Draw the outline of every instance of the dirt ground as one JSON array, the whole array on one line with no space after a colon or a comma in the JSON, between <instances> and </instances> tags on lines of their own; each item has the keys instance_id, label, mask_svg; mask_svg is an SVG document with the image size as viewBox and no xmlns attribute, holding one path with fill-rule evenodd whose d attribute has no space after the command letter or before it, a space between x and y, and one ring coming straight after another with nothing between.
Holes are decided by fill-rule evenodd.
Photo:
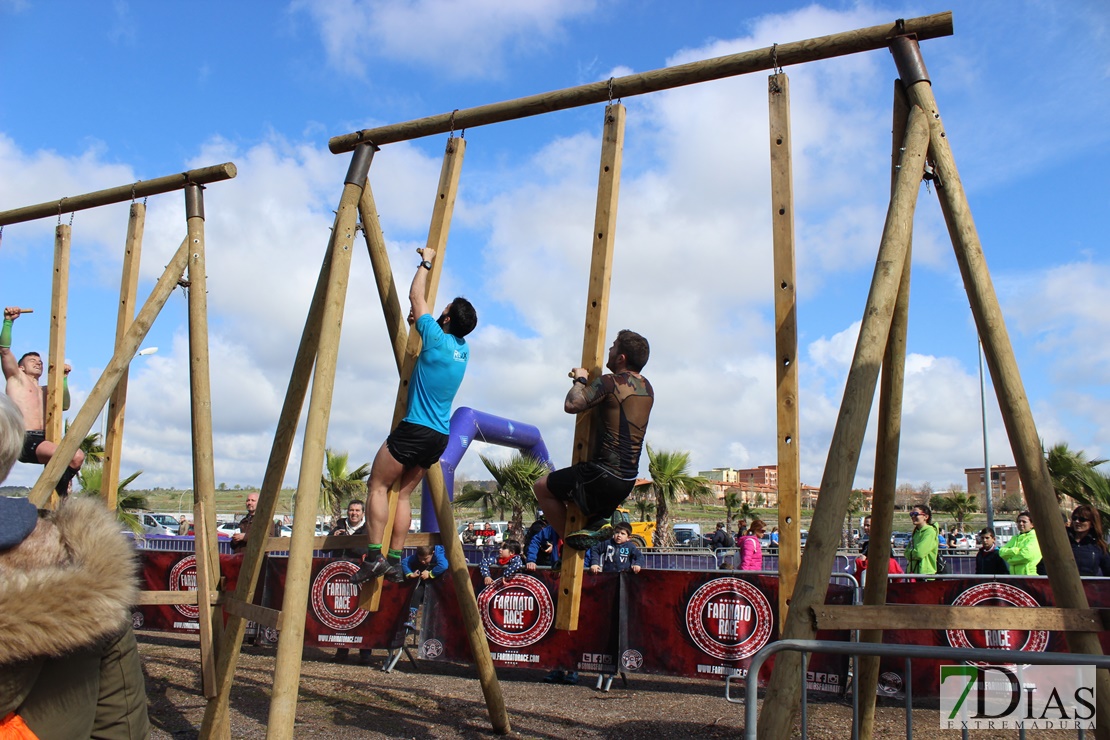
<instances>
[{"instance_id":1,"label":"dirt ground","mask_svg":"<svg viewBox=\"0 0 1110 740\"><path fill-rule=\"evenodd\" d=\"M392 673L381 671L386 652L376 651L373 666L357 666L357 650L348 664L331 663L331 651L305 648L295 736L329 738L495 738L473 665L419 662L419 670L403 658ZM596 674L583 674L579 686L543 684L544 670L498 669L498 675L509 712L513 738L559 739L563 738L682 739L738 738L744 729L744 705L725 702L723 682L635 674L625 687L617 677L608 693L595 690ZM200 692L196 636L141 631L138 636L146 674L154 739L190 740L197 737L206 703ZM231 697L231 735L235 738L264 738L275 657L274 648L244 646ZM851 704L810 701L808 712L808 738L837 740L851 736ZM906 738L904 709L899 706L879 707L875 737ZM916 709L913 717L915 737L958 738L958 731L939 731L937 710ZM1017 730L1009 733L972 732L973 738L1018 738ZM1035 737L1075 738L1075 733L1038 732ZM742 695L742 686L736 685L733 692ZM802 736L796 722L794 737Z\"/></svg>"}]
</instances>

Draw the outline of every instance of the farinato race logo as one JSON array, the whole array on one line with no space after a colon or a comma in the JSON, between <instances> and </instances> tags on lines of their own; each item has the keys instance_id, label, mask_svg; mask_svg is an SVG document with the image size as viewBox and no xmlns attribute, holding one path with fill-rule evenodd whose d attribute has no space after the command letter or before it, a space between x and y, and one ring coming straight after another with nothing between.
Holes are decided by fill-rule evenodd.
<instances>
[{"instance_id":1,"label":"farinato race logo","mask_svg":"<svg viewBox=\"0 0 1110 740\"><path fill-rule=\"evenodd\" d=\"M770 605L765 596L756 587L741 579L726 577L707 582L692 595L686 609L686 624L689 634L697 646L706 653L721 660L732 661L748 658L766 645L771 636L773 617Z\"/></svg>"},{"instance_id":2,"label":"farinato race logo","mask_svg":"<svg viewBox=\"0 0 1110 740\"><path fill-rule=\"evenodd\" d=\"M487 636L490 641L506 647L519 648L534 644L547 634L554 622L554 603L546 587L537 579L530 576L517 574L507 583L500 579L479 594L477 601Z\"/></svg>"},{"instance_id":3,"label":"farinato race logo","mask_svg":"<svg viewBox=\"0 0 1110 740\"><path fill-rule=\"evenodd\" d=\"M313 612L321 623L334 630L347 631L359 626L368 616L368 612L359 608L360 586L351 583L350 578L358 569L356 564L346 561L335 561L322 568L313 581L310 593L310 601Z\"/></svg>"},{"instance_id":4,"label":"farinato race logo","mask_svg":"<svg viewBox=\"0 0 1110 740\"><path fill-rule=\"evenodd\" d=\"M946 629L947 640L951 646L959 648L988 648L1037 652L1043 652L1048 644L1049 632L1042 630L1029 631L1016 629L966 630ZM963 592L953 601L952 606L1010 606L1036 608L1041 605L1030 594L1010 584L998 582L988 582L973 586Z\"/></svg>"},{"instance_id":5,"label":"farinato race logo","mask_svg":"<svg viewBox=\"0 0 1110 740\"><path fill-rule=\"evenodd\" d=\"M197 591L197 572L195 555L190 555L176 562L170 572L168 582L168 591ZM173 604L174 609L188 619L195 620L199 618L199 607L194 604Z\"/></svg>"}]
</instances>

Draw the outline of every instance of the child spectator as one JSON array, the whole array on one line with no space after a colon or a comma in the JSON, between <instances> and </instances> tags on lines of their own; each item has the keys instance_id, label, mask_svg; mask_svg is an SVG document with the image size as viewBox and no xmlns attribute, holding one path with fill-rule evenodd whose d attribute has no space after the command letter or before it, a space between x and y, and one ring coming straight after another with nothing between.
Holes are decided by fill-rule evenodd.
<instances>
[{"instance_id":1,"label":"child spectator","mask_svg":"<svg viewBox=\"0 0 1110 740\"><path fill-rule=\"evenodd\" d=\"M527 570L534 571L537 566L550 566L554 568L556 563L561 561L561 549L558 536L553 526L548 525L532 538L527 550L525 561Z\"/></svg>"},{"instance_id":2,"label":"child spectator","mask_svg":"<svg viewBox=\"0 0 1110 740\"><path fill-rule=\"evenodd\" d=\"M642 567L643 555L637 546L631 540L632 530L631 525L625 522L620 522L614 528L614 532L611 538L591 548L591 563L589 568L592 573L609 572L618 572L630 570L634 573L638 573Z\"/></svg>"},{"instance_id":3,"label":"child spectator","mask_svg":"<svg viewBox=\"0 0 1110 740\"><path fill-rule=\"evenodd\" d=\"M976 574L985 575L1009 575L1009 569L1007 564L1000 554L996 544L996 535L993 529L988 527L981 530L979 534L980 548L976 555Z\"/></svg>"},{"instance_id":4,"label":"child spectator","mask_svg":"<svg viewBox=\"0 0 1110 740\"><path fill-rule=\"evenodd\" d=\"M488 586L494 582L490 572L490 568L496 565L503 568L502 578L507 582L516 573L525 567L521 555L521 548L520 543L513 540L506 540L501 544L498 557L494 558L491 553L489 557L485 558L480 565L480 572L483 577L484 585Z\"/></svg>"}]
</instances>

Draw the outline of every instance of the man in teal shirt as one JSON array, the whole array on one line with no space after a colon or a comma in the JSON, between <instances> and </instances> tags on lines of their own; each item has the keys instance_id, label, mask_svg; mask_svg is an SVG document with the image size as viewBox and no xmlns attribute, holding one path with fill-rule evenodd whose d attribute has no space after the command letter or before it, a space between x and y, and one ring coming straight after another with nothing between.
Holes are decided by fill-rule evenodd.
<instances>
[{"instance_id":1,"label":"man in teal shirt","mask_svg":"<svg viewBox=\"0 0 1110 740\"><path fill-rule=\"evenodd\" d=\"M426 246L422 251L423 258L412 281L409 295L411 307L409 319L422 338L422 348L410 380L407 415L382 445L374 459L368 484L368 511L369 556L350 580L356 584L384 576L395 582L403 582L404 576L400 562L404 540L410 525L411 514L408 502L411 493L423 478L428 468L436 463L447 446L451 405L464 376L469 357L469 346L463 338L476 327L477 319L473 306L464 298L458 297L446 306L438 320L431 318L425 298L427 275L432 268L436 250ZM382 555L382 541L389 512L388 492L395 483L400 493L388 554Z\"/></svg>"}]
</instances>

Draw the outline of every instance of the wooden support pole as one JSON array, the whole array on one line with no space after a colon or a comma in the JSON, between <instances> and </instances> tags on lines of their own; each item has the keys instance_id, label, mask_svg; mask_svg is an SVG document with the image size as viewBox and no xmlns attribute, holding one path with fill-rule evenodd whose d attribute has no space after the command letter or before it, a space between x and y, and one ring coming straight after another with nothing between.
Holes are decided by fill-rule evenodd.
<instances>
[{"instance_id":1,"label":"wooden support pole","mask_svg":"<svg viewBox=\"0 0 1110 740\"><path fill-rule=\"evenodd\" d=\"M589 370L591 382L603 372L606 353L605 343L616 226L626 113L625 108L620 103L608 105L605 110L602 146L594 227L592 234L592 257L585 318L581 366ZM577 630L583 574L584 551L563 547L555 628L563 630ZM597 412L591 409L577 415L576 419L572 460L574 464L589 460L593 453L596 430ZM567 505L567 516L564 535L581 529L588 524L575 504Z\"/></svg>"},{"instance_id":2,"label":"wooden support pole","mask_svg":"<svg viewBox=\"0 0 1110 740\"><path fill-rule=\"evenodd\" d=\"M1033 609L1010 606L958 606L926 604L881 605L822 605L813 609L813 618L819 630L864 630L870 627L881 633L884 630L996 630L1003 626L1008 630L1032 631L1039 630L1073 632L1103 630L1104 615L1110 615L1110 609L1069 609L1054 607L1040 607Z\"/></svg>"},{"instance_id":3,"label":"wooden support pole","mask_svg":"<svg viewBox=\"0 0 1110 740\"><path fill-rule=\"evenodd\" d=\"M864 605L881 605L886 603L899 453L909 302L912 244L907 244L907 253L881 371L877 432L875 473L871 515L872 519L864 593ZM874 726L875 701L880 662L877 656L860 656L856 690L860 699L860 737L871 738ZM893 192L902 159L902 151L909 114L909 105L900 82L896 80L894 90L891 178L891 188ZM859 633L860 642L882 643L882 629L865 629Z\"/></svg>"},{"instance_id":4,"label":"wooden support pole","mask_svg":"<svg viewBox=\"0 0 1110 740\"><path fill-rule=\"evenodd\" d=\"M436 258L426 282L425 300L430 310L434 306L440 280L466 146L463 138L450 138L447 143L426 245L436 250ZM410 380L422 347L422 341L418 331L408 331L404 352L400 360L399 383L391 429L395 429L407 413ZM388 496L388 516L382 536L382 551L387 552L391 545L392 533L398 505L411 506L409 501L399 501L399 491L395 485L390 488ZM375 613L379 608L382 585L382 577L363 583L360 593L360 608ZM378 272L388 268L388 260L381 260L385 250L379 252L377 261L373 261L375 249L371 248L372 260L380 292L384 277ZM386 308L387 323L391 331L391 340L396 349L400 336L395 318L391 321ZM367 230L367 239L372 238Z\"/></svg>"},{"instance_id":5,"label":"wooden support pole","mask_svg":"<svg viewBox=\"0 0 1110 740\"><path fill-rule=\"evenodd\" d=\"M30 206L0 212L0 226L45 218L110 204L124 202L185 188L190 184L202 185L234 178L237 173L236 166L231 162L197 169L177 174L134 183Z\"/></svg>"},{"instance_id":6,"label":"wooden support pole","mask_svg":"<svg viewBox=\"0 0 1110 740\"><path fill-rule=\"evenodd\" d=\"M501 102L333 137L329 142L330 151L337 154L350 151L361 142L372 142L377 146L556 111L654 92L707 81L774 69L775 65L788 66L883 48L894 36L911 33L923 40L952 35L952 13L944 12L881 25L704 60Z\"/></svg>"},{"instance_id":7,"label":"wooden support pole","mask_svg":"<svg viewBox=\"0 0 1110 740\"><path fill-rule=\"evenodd\" d=\"M117 352L134 317L136 307L141 250L145 221L146 206L140 203L131 203L130 212L124 252L115 344ZM129 369L125 369L117 386L111 396L107 411L105 436L102 442L104 451L102 467L101 494L109 510L115 511L120 477L120 464Z\"/></svg>"},{"instance_id":8,"label":"wooden support pole","mask_svg":"<svg viewBox=\"0 0 1110 740\"><path fill-rule=\"evenodd\" d=\"M199 570L201 558L205 559L209 574L219 574L219 554L215 515L215 484L208 341L206 261L203 197L203 187L192 183L184 189L188 237L188 300L192 451L194 498L206 518L203 529L196 527L195 550ZM213 615L212 624L213 633L218 635L223 623ZM217 607L203 603L201 610L215 611ZM206 688L206 697L211 698L214 689L210 683ZM202 661L211 660L202 654Z\"/></svg>"},{"instance_id":9,"label":"wooden support pole","mask_svg":"<svg viewBox=\"0 0 1110 740\"><path fill-rule=\"evenodd\" d=\"M797 350L797 308L792 153L790 118L789 81L785 72L770 75L768 85L773 240L776 367L778 496L779 534L779 624L783 624L787 616L801 558L801 512Z\"/></svg>"},{"instance_id":10,"label":"wooden support pole","mask_svg":"<svg viewBox=\"0 0 1110 740\"><path fill-rule=\"evenodd\" d=\"M219 580L218 556L216 560L216 570L212 570L210 560L205 554L202 548L197 548L195 554L197 582L199 639L202 694L207 700L215 697L215 647L216 641L215 626L219 612L213 609L213 604L207 597L211 592L214 583ZM194 530L196 543L207 543L207 535L210 528L206 503L198 499L194 505Z\"/></svg>"},{"instance_id":11,"label":"wooden support pole","mask_svg":"<svg viewBox=\"0 0 1110 740\"><path fill-rule=\"evenodd\" d=\"M1007 434L1034 522L1056 605L1065 608L1087 608L1088 603L1071 549L1028 400L969 205L917 42L903 37L892 41L891 48L910 102L926 111L932 131L929 153L936 172L936 190L953 246L995 389ZM1097 735L1100 739L1110 738L1110 672L1100 669L1096 673ZM1069 652L1102 655L1097 633L1070 633L1066 636Z\"/></svg>"},{"instance_id":12,"label":"wooden support pole","mask_svg":"<svg viewBox=\"0 0 1110 740\"><path fill-rule=\"evenodd\" d=\"M312 374L322 326L324 300L330 280L335 233L332 229L308 312L277 427L261 489L255 516L261 521L271 521L275 513L282 483L294 443L299 418ZM226 612L227 619L217 652L216 681L218 695L206 705L200 737L230 737L229 716L230 691L247 622L235 612ZM248 535L244 558L241 565L234 598L246 604L252 601L259 581L268 537Z\"/></svg>"},{"instance_id":13,"label":"wooden support pole","mask_svg":"<svg viewBox=\"0 0 1110 740\"><path fill-rule=\"evenodd\" d=\"M449 567L472 654L474 658L492 726L498 734L507 734L512 730L505 702L496 673L460 539L452 535L456 532L451 500L447 493L442 467L438 463L428 470L427 479L440 527L449 533L442 542L449 563Z\"/></svg>"},{"instance_id":14,"label":"wooden support pole","mask_svg":"<svg viewBox=\"0 0 1110 740\"><path fill-rule=\"evenodd\" d=\"M126 333L124 341L117 349L107 367L90 392L86 401L70 425L68 431L32 489L28 497L31 502L40 507L47 501L54 485L59 481L63 470L76 452L128 366L157 316L177 284L187 265L189 241L187 237L162 274L139 314Z\"/></svg>"},{"instance_id":15,"label":"wooden support pole","mask_svg":"<svg viewBox=\"0 0 1110 740\"><path fill-rule=\"evenodd\" d=\"M813 639L815 632L810 616L813 608L823 605L855 474L882 358L885 351L913 224L913 217L929 139L929 126L921 109L914 109L911 114L902 165L888 211L873 278L851 367L847 379L842 403L830 446L819 497L783 634L783 639ZM799 684L800 654L787 652L776 657L758 731L760 740L775 740L789 736L801 689Z\"/></svg>"},{"instance_id":16,"label":"wooden support pole","mask_svg":"<svg viewBox=\"0 0 1110 740\"><path fill-rule=\"evenodd\" d=\"M363 233L371 263L398 371L402 370L406 345L408 340L408 327L405 313L402 309L398 292L388 256L388 252L370 184L366 182L359 205L359 212L363 226Z\"/></svg>"},{"instance_id":17,"label":"wooden support pole","mask_svg":"<svg viewBox=\"0 0 1110 740\"><path fill-rule=\"evenodd\" d=\"M305 619L311 577L312 545L318 508L320 480L332 400L339 343L348 283L359 199L373 155L372 147L364 146L355 151L347 175L335 222L330 277L325 300L305 432L282 610L286 626L278 646L267 735L271 739L291 739L294 734L295 715L299 690Z\"/></svg>"},{"instance_id":18,"label":"wooden support pole","mask_svg":"<svg viewBox=\"0 0 1110 740\"><path fill-rule=\"evenodd\" d=\"M55 244L52 286L52 303L49 342L46 355L47 393L44 423L45 440L58 443L64 434L63 421L63 388L65 353L65 341L68 313L68 297L71 244L71 227L65 224L58 224L55 230Z\"/></svg>"}]
</instances>

